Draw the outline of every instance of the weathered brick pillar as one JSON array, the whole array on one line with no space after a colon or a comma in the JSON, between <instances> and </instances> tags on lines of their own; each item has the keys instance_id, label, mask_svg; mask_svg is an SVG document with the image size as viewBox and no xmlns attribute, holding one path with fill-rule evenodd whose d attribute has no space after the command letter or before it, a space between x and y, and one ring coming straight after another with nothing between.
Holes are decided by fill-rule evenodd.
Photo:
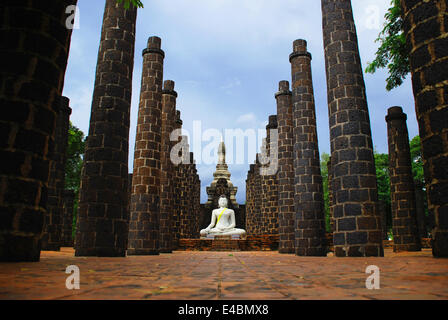
<instances>
[{"instance_id":1,"label":"weathered brick pillar","mask_svg":"<svg viewBox=\"0 0 448 320\"><path fill-rule=\"evenodd\" d=\"M48 187L47 214L45 213L43 231L41 241L41 250L59 251L62 243L63 204L63 196L65 184L65 172L66 154L69 123L69 119L71 112L69 105L69 98L62 96L55 101L59 106L59 111L56 120L55 138L49 143L50 157L50 173Z\"/></svg>"},{"instance_id":2,"label":"weathered brick pillar","mask_svg":"<svg viewBox=\"0 0 448 320\"><path fill-rule=\"evenodd\" d=\"M173 180L174 186L173 191L174 189L174 195L173 214L172 221L173 245L177 248L180 235L179 231L180 229L180 211L181 209L180 204L181 198L180 194L181 192L181 184L180 186L181 178L181 164L173 164L174 170L174 175ZM176 110L175 129L182 129L182 122L179 110ZM173 141L174 145L180 142L180 139L177 141Z\"/></svg>"},{"instance_id":3,"label":"weathered brick pillar","mask_svg":"<svg viewBox=\"0 0 448 320\"><path fill-rule=\"evenodd\" d=\"M261 164L260 162L261 154L257 152L254 167L253 186L253 190L254 206L252 220L251 218L252 224L252 235L256 235L260 234L261 228L261 220L262 214L261 210L262 200L262 193L261 176L260 174Z\"/></svg>"},{"instance_id":4,"label":"weathered brick pillar","mask_svg":"<svg viewBox=\"0 0 448 320\"><path fill-rule=\"evenodd\" d=\"M278 217L278 179L277 175L278 171L278 131L277 115L269 116L269 123L267 127L268 133L267 131L268 152L270 160L268 166L270 166L267 184L268 187L266 195L267 201L267 209L265 219L266 226L265 229L266 234L278 234L278 228L279 224Z\"/></svg>"},{"instance_id":5,"label":"weathered brick pillar","mask_svg":"<svg viewBox=\"0 0 448 320\"><path fill-rule=\"evenodd\" d=\"M268 210L268 200L267 196L268 190L268 184L269 176L260 172L260 190L261 194L260 198L260 211L258 219L259 229L259 233L266 234L267 230L266 230ZM268 137L265 137L262 142L261 151L260 155L261 165L260 167L264 170L266 170L268 166L266 163L268 160L269 151L268 144L269 146ZM268 131L270 130L266 129L268 133Z\"/></svg>"},{"instance_id":6,"label":"weathered brick pillar","mask_svg":"<svg viewBox=\"0 0 448 320\"><path fill-rule=\"evenodd\" d=\"M173 230L172 226L173 222L174 192L173 175L174 171L173 164L170 158L170 154L173 144L170 140L170 135L174 129L176 117L176 102L177 94L174 90L175 82L170 80L165 80L162 95L162 129L161 152L161 186L160 209L160 239L159 248L161 253L171 253L173 248Z\"/></svg>"},{"instance_id":7,"label":"weathered brick pillar","mask_svg":"<svg viewBox=\"0 0 448 320\"><path fill-rule=\"evenodd\" d=\"M416 211L417 222L419 233L420 238L428 238L427 227L428 222L425 213L425 204L423 187L424 185L420 181L414 180L415 191Z\"/></svg>"},{"instance_id":8,"label":"weathered brick pillar","mask_svg":"<svg viewBox=\"0 0 448 320\"><path fill-rule=\"evenodd\" d=\"M406 123L407 117L403 112L402 107L390 107L386 118L388 134L389 156L389 167L390 183L392 218L392 225L394 241L394 251L421 251L421 244L418 232L415 201L415 193L410 152L408 131Z\"/></svg>"},{"instance_id":9,"label":"weathered brick pillar","mask_svg":"<svg viewBox=\"0 0 448 320\"><path fill-rule=\"evenodd\" d=\"M335 231L334 209L333 194L333 176L331 156L329 159L327 163L328 179L328 199L329 203L330 223L330 229L332 233Z\"/></svg>"},{"instance_id":10,"label":"weathered brick pillar","mask_svg":"<svg viewBox=\"0 0 448 320\"><path fill-rule=\"evenodd\" d=\"M157 37L149 37L147 44L147 48L143 50L143 62L141 88L136 137L134 156L133 181L131 200L131 212L130 217L128 255L158 255L160 239L160 205L161 183L161 145L162 123L162 94L164 53L161 49L161 39Z\"/></svg>"},{"instance_id":11,"label":"weathered brick pillar","mask_svg":"<svg viewBox=\"0 0 448 320\"><path fill-rule=\"evenodd\" d=\"M188 227L189 238L195 238L196 211L195 210L195 183L196 167L194 163L194 156L193 152L190 152L190 162L188 165L188 178L187 182L188 194L188 208L187 206L189 223Z\"/></svg>"},{"instance_id":12,"label":"weathered brick pillar","mask_svg":"<svg viewBox=\"0 0 448 320\"><path fill-rule=\"evenodd\" d=\"M433 240L433 256L438 257L448 257L448 142L448 87L446 83L448 76L447 59L448 55L447 46L448 27L447 10L447 0L420 1L414 0L401 0L403 24L409 50L410 69L411 69L417 119L419 124L419 133L422 145L422 154L424 169L429 213L435 217L435 228L432 232Z\"/></svg>"},{"instance_id":13,"label":"weathered brick pillar","mask_svg":"<svg viewBox=\"0 0 448 320\"><path fill-rule=\"evenodd\" d=\"M128 199L129 213L130 211L131 198L132 192L132 183L133 175L132 173L128 173Z\"/></svg>"},{"instance_id":14,"label":"weathered brick pillar","mask_svg":"<svg viewBox=\"0 0 448 320\"><path fill-rule=\"evenodd\" d=\"M276 187L276 171L277 159L272 158L270 154L271 138L271 129L277 129L277 120L275 115L271 115L269 118L269 122L266 128L267 137L264 139L262 149L264 149L262 156L263 162L262 167L265 172L261 173L260 180L262 194L261 199L260 226L260 234L266 234L277 233L278 227L277 215L272 212L274 208L277 208L278 191ZM274 215L275 221L272 220Z\"/></svg>"},{"instance_id":15,"label":"weathered brick pillar","mask_svg":"<svg viewBox=\"0 0 448 320\"><path fill-rule=\"evenodd\" d=\"M387 217L386 206L386 202L383 200L379 200L379 210L381 214L381 222L382 238L383 240L387 240L389 239L387 223Z\"/></svg>"},{"instance_id":16,"label":"weathered brick pillar","mask_svg":"<svg viewBox=\"0 0 448 320\"><path fill-rule=\"evenodd\" d=\"M330 133L331 151L333 171L333 190L335 227L334 238L335 256L383 256L383 252L381 236L381 219L378 207L378 200L374 159L369 117L356 31L350 0L321 0L323 17L323 33L326 67Z\"/></svg>"},{"instance_id":17,"label":"weathered brick pillar","mask_svg":"<svg viewBox=\"0 0 448 320\"><path fill-rule=\"evenodd\" d=\"M253 234L253 220L255 212L254 211L254 172L255 164L250 164L250 168L247 175L246 184L246 232L249 236Z\"/></svg>"},{"instance_id":18,"label":"weathered brick pillar","mask_svg":"<svg viewBox=\"0 0 448 320\"><path fill-rule=\"evenodd\" d=\"M50 164L49 145L54 138L56 122L59 106L57 101L62 92L72 30L67 28L66 21L69 16L66 12L66 7L77 4L77 0L53 0L44 2L40 1L1 1L0 10L2 18L0 24L0 35L2 42L0 49L0 59L2 63L0 70L0 104L3 110L0 122L0 146L2 163L0 174L0 261L39 261L41 246L40 240L45 215L47 211L47 189L49 180Z\"/></svg>"},{"instance_id":19,"label":"weathered brick pillar","mask_svg":"<svg viewBox=\"0 0 448 320\"><path fill-rule=\"evenodd\" d=\"M180 166L179 183L180 190L179 194L180 198L179 205L180 208L179 213L179 234L180 238L189 238L190 234L189 229L189 209L188 207L190 203L189 198L190 197L189 192L188 180L189 172L189 168L188 163L190 159L179 164L179 168ZM188 136L182 136L181 139L185 145L183 151L189 154Z\"/></svg>"},{"instance_id":20,"label":"weathered brick pillar","mask_svg":"<svg viewBox=\"0 0 448 320\"><path fill-rule=\"evenodd\" d=\"M63 224L62 228L61 247L73 247L74 242L72 236L73 224L73 220L74 200L75 194L73 190L64 190L63 197Z\"/></svg>"},{"instance_id":21,"label":"weathered brick pillar","mask_svg":"<svg viewBox=\"0 0 448 320\"><path fill-rule=\"evenodd\" d=\"M193 181L193 204L194 222L195 222L193 230L192 238L199 238L201 214L200 197L200 190L201 184L198 173L197 172L196 164L194 162L193 167L193 174L194 172Z\"/></svg>"},{"instance_id":22,"label":"weathered brick pillar","mask_svg":"<svg viewBox=\"0 0 448 320\"><path fill-rule=\"evenodd\" d=\"M304 39L294 40L293 51L289 57L292 71L292 92L294 135L294 159L295 181L295 254L302 256L326 256L327 251L325 233L325 217L322 178L320 168L320 159L318 145L314 97L311 66L311 55L307 50L307 43Z\"/></svg>"},{"instance_id":23,"label":"weathered brick pillar","mask_svg":"<svg viewBox=\"0 0 448 320\"><path fill-rule=\"evenodd\" d=\"M292 93L289 89L289 81L279 81L279 90L275 95L277 106L278 140L278 204L279 246L279 253L293 253L294 243L294 218L295 214L294 201L294 170L293 147L293 122L292 99Z\"/></svg>"},{"instance_id":24,"label":"weathered brick pillar","mask_svg":"<svg viewBox=\"0 0 448 320\"><path fill-rule=\"evenodd\" d=\"M75 249L75 256L125 256L126 251L129 213L128 194L128 152L133 65L135 40L135 25L137 12L135 8L126 9L114 0L107 0L105 6L92 104L90 121L89 134L87 138L81 182Z\"/></svg>"}]
</instances>

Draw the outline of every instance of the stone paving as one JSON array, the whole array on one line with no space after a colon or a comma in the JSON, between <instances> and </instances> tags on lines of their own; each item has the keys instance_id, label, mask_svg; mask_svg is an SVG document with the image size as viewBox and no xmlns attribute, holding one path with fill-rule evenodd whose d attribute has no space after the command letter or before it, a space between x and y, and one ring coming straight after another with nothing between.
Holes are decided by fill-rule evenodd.
<instances>
[{"instance_id":1,"label":"stone paving","mask_svg":"<svg viewBox=\"0 0 448 320\"><path fill-rule=\"evenodd\" d=\"M74 257L74 250L70 248L62 248L60 252L42 252L40 262L28 263L0 263L0 299L193 299L197 300L210 299L320 299L435 299L439 300L448 298L448 259L437 259L432 257L430 249L425 249L421 252L394 253L389 249L385 249L385 258L373 258L301 257L265 251L251 252L177 252L155 256L133 256L119 258ZM368 290L365 286L367 275L365 271L368 265L376 265L381 269L380 290ZM80 290L68 290L65 285L68 275L65 271L68 265L77 265L80 269Z\"/></svg>"}]
</instances>

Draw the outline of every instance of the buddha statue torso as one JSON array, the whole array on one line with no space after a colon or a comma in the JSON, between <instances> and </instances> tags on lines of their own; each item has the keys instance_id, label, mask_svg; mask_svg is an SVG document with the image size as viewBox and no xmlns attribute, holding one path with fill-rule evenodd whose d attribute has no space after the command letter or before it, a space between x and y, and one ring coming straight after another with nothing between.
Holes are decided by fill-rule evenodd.
<instances>
[{"instance_id":1,"label":"buddha statue torso","mask_svg":"<svg viewBox=\"0 0 448 320\"><path fill-rule=\"evenodd\" d=\"M218 201L220 208L212 210L211 224L207 228L200 231L201 237L214 236L230 236L237 235L241 237L245 237L246 233L244 229L235 228L236 225L235 220L235 214L234 210L227 208L227 200L225 197L221 197Z\"/></svg>"}]
</instances>

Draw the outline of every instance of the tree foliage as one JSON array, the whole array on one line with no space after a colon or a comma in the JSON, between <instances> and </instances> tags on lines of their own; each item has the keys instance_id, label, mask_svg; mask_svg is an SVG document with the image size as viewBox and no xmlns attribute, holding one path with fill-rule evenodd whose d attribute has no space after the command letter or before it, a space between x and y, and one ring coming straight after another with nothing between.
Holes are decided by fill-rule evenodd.
<instances>
[{"instance_id":1,"label":"tree foliage","mask_svg":"<svg viewBox=\"0 0 448 320\"><path fill-rule=\"evenodd\" d=\"M124 7L128 10L131 4L135 7L139 8L143 8L143 3L139 0L117 0L118 3L123 3L124 1Z\"/></svg>"},{"instance_id":2,"label":"tree foliage","mask_svg":"<svg viewBox=\"0 0 448 320\"><path fill-rule=\"evenodd\" d=\"M326 153L322 153L321 156L321 172L323 184L323 189L324 205L325 215L326 231L331 233L331 229L330 220L331 219L329 207L329 195L328 174L328 164L330 157L330 155Z\"/></svg>"},{"instance_id":3,"label":"tree foliage","mask_svg":"<svg viewBox=\"0 0 448 320\"><path fill-rule=\"evenodd\" d=\"M390 184L389 163L389 159L388 154L379 153L375 151L374 154L376 172L378 195L378 200L380 203L380 209L385 211L386 221L386 225L388 229L391 227L392 223L391 203Z\"/></svg>"},{"instance_id":4,"label":"tree foliage","mask_svg":"<svg viewBox=\"0 0 448 320\"><path fill-rule=\"evenodd\" d=\"M74 238L74 234L76 225L76 220L78 204L78 199L81 176L81 171L83 163L83 159L82 159L85 149L85 140L84 133L70 122L69 124L68 137L68 141L66 153L67 161L66 159L65 174L65 189L73 190L75 195L74 199L72 238Z\"/></svg>"},{"instance_id":5,"label":"tree foliage","mask_svg":"<svg viewBox=\"0 0 448 320\"><path fill-rule=\"evenodd\" d=\"M389 91L396 87L400 86L410 71L409 58L405 35L403 29L403 21L401 15L401 11L400 0L391 0L391 6L385 15L386 21L383 28L375 42L379 42L380 45L376 53L376 57L374 61L368 64L366 71L368 73L374 73L379 69L388 67L389 76L386 80L386 89Z\"/></svg>"},{"instance_id":6,"label":"tree foliage","mask_svg":"<svg viewBox=\"0 0 448 320\"><path fill-rule=\"evenodd\" d=\"M412 164L412 168L414 180L419 182L422 185L424 185L424 178L423 163L421 151L421 145L420 138L417 134L410 142L410 149Z\"/></svg>"},{"instance_id":7,"label":"tree foliage","mask_svg":"<svg viewBox=\"0 0 448 320\"><path fill-rule=\"evenodd\" d=\"M69 126L68 137L68 141L66 153L67 161L66 159L65 174L65 189L72 190L76 192L78 191L80 183L81 170L83 161L82 157L84 153L85 146L85 142L84 133L70 122Z\"/></svg>"}]
</instances>

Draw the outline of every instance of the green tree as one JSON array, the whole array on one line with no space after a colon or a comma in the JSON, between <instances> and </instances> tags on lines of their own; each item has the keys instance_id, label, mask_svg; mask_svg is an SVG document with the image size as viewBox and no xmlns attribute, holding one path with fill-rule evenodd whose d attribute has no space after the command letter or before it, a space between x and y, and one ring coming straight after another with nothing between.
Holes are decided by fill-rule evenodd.
<instances>
[{"instance_id":1,"label":"green tree","mask_svg":"<svg viewBox=\"0 0 448 320\"><path fill-rule=\"evenodd\" d=\"M81 171L83 163L83 156L85 149L85 140L84 133L70 122L69 124L68 137L68 141L66 155L67 159L65 169L65 189L73 190L75 194L74 202L73 223L73 229L72 237L74 237L74 233L76 222L78 203L79 188L80 188Z\"/></svg>"},{"instance_id":2,"label":"green tree","mask_svg":"<svg viewBox=\"0 0 448 320\"><path fill-rule=\"evenodd\" d=\"M326 153L322 153L321 156L321 172L323 184L323 188L324 206L325 214L326 230L327 232L331 232L331 228L330 221L331 219L329 207L329 195L328 174L328 164L330 157L330 155Z\"/></svg>"},{"instance_id":3,"label":"green tree","mask_svg":"<svg viewBox=\"0 0 448 320\"><path fill-rule=\"evenodd\" d=\"M127 10L130 6L131 3L134 7L140 8L143 8L143 4L140 0L117 0L118 3L122 3L124 1L124 6Z\"/></svg>"},{"instance_id":4,"label":"green tree","mask_svg":"<svg viewBox=\"0 0 448 320\"><path fill-rule=\"evenodd\" d=\"M424 178L423 163L421 149L421 145L420 138L417 134L410 142L410 149L412 164L413 177L415 181L417 181L424 185Z\"/></svg>"},{"instance_id":5,"label":"green tree","mask_svg":"<svg viewBox=\"0 0 448 320\"><path fill-rule=\"evenodd\" d=\"M388 231L392 225L391 202L390 186L389 163L389 158L387 154L378 153L375 149L374 153L376 172L377 183L378 193L378 199L383 210L385 210L386 215L386 226Z\"/></svg>"},{"instance_id":6,"label":"green tree","mask_svg":"<svg viewBox=\"0 0 448 320\"><path fill-rule=\"evenodd\" d=\"M391 0L391 6L385 15L386 21L383 28L375 42L379 42L380 45L376 53L376 57L373 62L369 63L365 71L368 73L375 73L378 69L387 67L390 76L386 80L386 89L389 91L396 87L400 86L410 71L409 58L405 35L403 29L403 21L401 15L401 11L400 0Z\"/></svg>"}]
</instances>

